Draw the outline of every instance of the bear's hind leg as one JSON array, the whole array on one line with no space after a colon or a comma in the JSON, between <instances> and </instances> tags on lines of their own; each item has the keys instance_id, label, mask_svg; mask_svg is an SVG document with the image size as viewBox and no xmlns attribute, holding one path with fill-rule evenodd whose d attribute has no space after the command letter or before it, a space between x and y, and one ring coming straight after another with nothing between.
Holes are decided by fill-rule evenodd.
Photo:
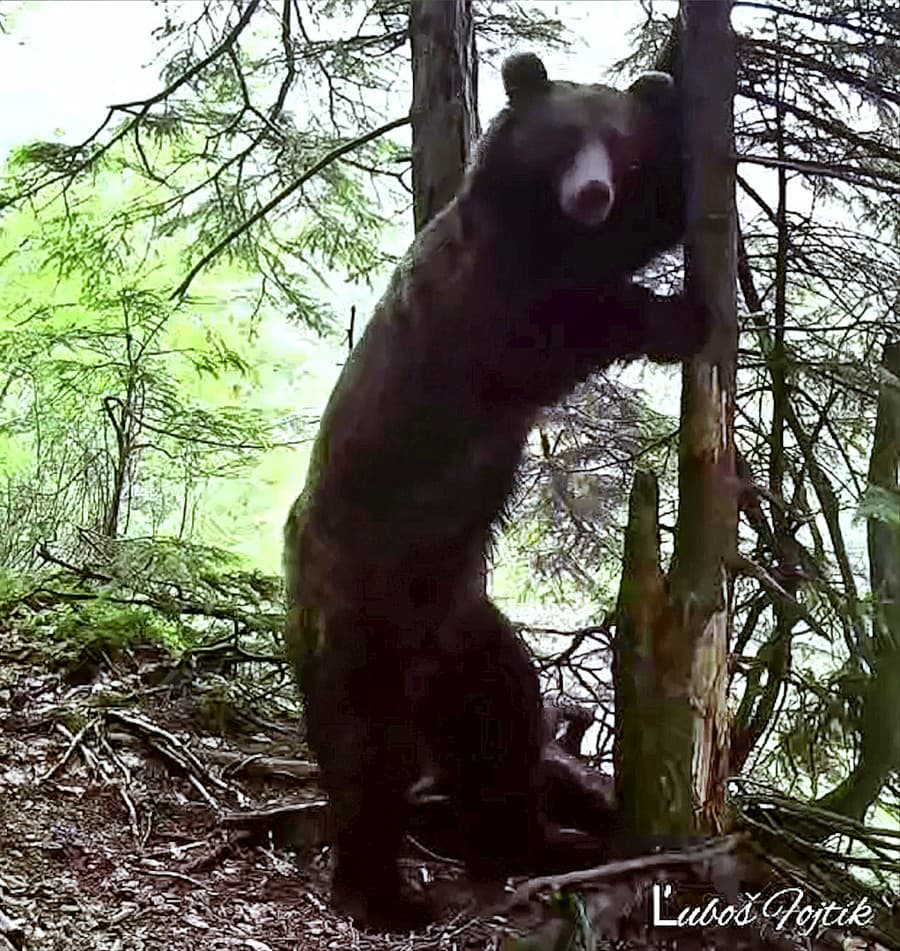
<instances>
[{"instance_id":1,"label":"bear's hind leg","mask_svg":"<svg viewBox=\"0 0 900 951\"><path fill-rule=\"evenodd\" d=\"M428 922L426 906L403 896L398 859L407 820L406 790L417 777L418 750L415 731L399 688L398 672L386 664L362 665L358 653L349 667L346 643L341 650L329 650L327 638L317 662L308 700L309 739L319 762L323 786L330 799L330 817L335 859L332 889L335 908L369 927L406 930Z\"/></svg>"},{"instance_id":2,"label":"bear's hind leg","mask_svg":"<svg viewBox=\"0 0 900 951\"><path fill-rule=\"evenodd\" d=\"M467 865L476 878L492 879L529 866L541 846L541 817L539 777L543 724L538 678L527 652L504 616L488 599L476 599L454 612L437 633L442 668L429 693L428 737L438 761L447 769L453 799L461 821Z\"/></svg>"},{"instance_id":3,"label":"bear's hind leg","mask_svg":"<svg viewBox=\"0 0 900 951\"><path fill-rule=\"evenodd\" d=\"M404 791L397 783L367 780L356 788L342 783L339 788L331 785L330 801L336 859L332 884L332 903L336 910L354 918L359 925L379 930L406 930L424 926L432 917L425 903L405 894L398 866L398 858L406 825ZM371 763L369 768L388 771L396 765L380 755L378 765Z\"/></svg>"},{"instance_id":4,"label":"bear's hind leg","mask_svg":"<svg viewBox=\"0 0 900 951\"><path fill-rule=\"evenodd\" d=\"M603 858L609 812L607 802L588 781L588 771L555 748L546 735L538 677L527 651L502 613L486 599L478 599L455 612L440 629L441 675L434 680L430 698L435 712L426 717L436 759L444 767L461 826L461 844L469 871L476 880L488 881L519 872L555 872L597 864ZM583 831L561 828L576 818L590 818ZM550 806L559 807L559 816L550 813Z\"/></svg>"}]
</instances>

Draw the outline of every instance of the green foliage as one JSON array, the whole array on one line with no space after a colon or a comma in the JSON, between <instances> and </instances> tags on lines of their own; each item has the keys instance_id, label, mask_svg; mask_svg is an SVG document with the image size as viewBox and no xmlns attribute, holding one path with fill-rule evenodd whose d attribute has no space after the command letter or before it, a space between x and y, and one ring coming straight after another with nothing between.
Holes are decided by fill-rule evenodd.
<instances>
[{"instance_id":1,"label":"green foliage","mask_svg":"<svg viewBox=\"0 0 900 951\"><path fill-rule=\"evenodd\" d=\"M110 539L81 532L82 548L76 554L77 568L65 565L47 550L46 557L57 565L51 576L46 569L28 577L12 572L0 572L0 623L8 620L49 647L49 655L72 673L107 662L134 645L159 645L174 654L184 651L202 653L220 641L271 656L274 638L283 626L281 579L244 569L240 556L218 549L166 539Z\"/></svg>"},{"instance_id":2,"label":"green foliage","mask_svg":"<svg viewBox=\"0 0 900 951\"><path fill-rule=\"evenodd\" d=\"M240 301L230 305L227 319L209 320L206 306L176 307L160 290L177 267L179 245L134 244L141 228L123 233L107 225L108 211L142 192L141 182L124 183L109 173L98 175L96 190L74 189L65 207L46 210L40 222L28 213L7 216L8 227L0 238L0 378L7 380L0 403L0 483L8 504L0 508L0 565L33 566L40 543L54 538L66 550L76 543L76 525L112 536L124 531L187 533L202 490L210 480L248 473L274 444L276 414L253 403L267 376L259 360L271 353L273 378L282 373L283 355L254 343L254 330L262 316Z\"/></svg>"},{"instance_id":3,"label":"green foliage","mask_svg":"<svg viewBox=\"0 0 900 951\"><path fill-rule=\"evenodd\" d=\"M52 173L66 173L71 169L73 162L89 161L91 156L90 150L60 142L37 141L20 146L12 151L8 159L8 171L11 175L27 173L34 167L38 166ZM2 195L0 197L0 208L3 204Z\"/></svg>"},{"instance_id":4,"label":"green foliage","mask_svg":"<svg viewBox=\"0 0 900 951\"><path fill-rule=\"evenodd\" d=\"M100 598L81 605L70 606L69 610L59 610L52 626L45 628L53 641L80 644L83 651L92 656L119 651L125 647L139 643L164 643L172 640L172 632L146 609L112 604Z\"/></svg>"},{"instance_id":5,"label":"green foliage","mask_svg":"<svg viewBox=\"0 0 900 951\"><path fill-rule=\"evenodd\" d=\"M7 618L35 587L37 578L27 572L15 571L0 567L0 620Z\"/></svg>"},{"instance_id":6,"label":"green foliage","mask_svg":"<svg viewBox=\"0 0 900 951\"><path fill-rule=\"evenodd\" d=\"M780 751L790 768L812 778L812 794L817 795L845 776L852 759L847 752L853 728L859 722L859 691L862 686L860 675L848 668L820 684L814 673L809 669L798 671L796 675L807 687L802 704L786 722L779 738Z\"/></svg>"},{"instance_id":7,"label":"green foliage","mask_svg":"<svg viewBox=\"0 0 900 951\"><path fill-rule=\"evenodd\" d=\"M111 603L102 597L81 602L62 603L52 610L33 615L22 624L22 630L29 633L46 646L49 658L54 665L72 672L81 668L108 662L131 646L156 644L173 650L181 646L177 628L171 621L167 622L149 609Z\"/></svg>"}]
</instances>

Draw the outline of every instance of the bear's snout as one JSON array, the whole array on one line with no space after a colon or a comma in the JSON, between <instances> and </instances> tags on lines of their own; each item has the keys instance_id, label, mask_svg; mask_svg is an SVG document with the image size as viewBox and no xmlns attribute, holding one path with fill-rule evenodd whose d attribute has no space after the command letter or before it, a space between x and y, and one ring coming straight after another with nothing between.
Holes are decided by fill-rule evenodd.
<instances>
[{"instance_id":1,"label":"bear's snout","mask_svg":"<svg viewBox=\"0 0 900 951\"><path fill-rule=\"evenodd\" d=\"M602 141L594 141L583 146L575 156L571 164L561 178L559 197L561 209L566 216L587 227L595 227L603 223L609 216L614 202L613 165L608 149Z\"/></svg>"}]
</instances>

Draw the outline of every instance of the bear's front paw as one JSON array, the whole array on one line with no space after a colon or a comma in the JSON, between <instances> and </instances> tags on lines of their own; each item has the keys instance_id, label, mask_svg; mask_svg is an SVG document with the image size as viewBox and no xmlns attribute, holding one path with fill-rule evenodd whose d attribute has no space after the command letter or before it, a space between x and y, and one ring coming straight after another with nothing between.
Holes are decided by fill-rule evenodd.
<instances>
[{"instance_id":1,"label":"bear's front paw","mask_svg":"<svg viewBox=\"0 0 900 951\"><path fill-rule=\"evenodd\" d=\"M674 363L686 361L701 352L709 342L714 322L712 312L704 302L687 295L681 295L666 300L667 306L664 312L657 310L654 314L651 326L646 329L646 354L652 361L662 363Z\"/></svg>"}]
</instances>

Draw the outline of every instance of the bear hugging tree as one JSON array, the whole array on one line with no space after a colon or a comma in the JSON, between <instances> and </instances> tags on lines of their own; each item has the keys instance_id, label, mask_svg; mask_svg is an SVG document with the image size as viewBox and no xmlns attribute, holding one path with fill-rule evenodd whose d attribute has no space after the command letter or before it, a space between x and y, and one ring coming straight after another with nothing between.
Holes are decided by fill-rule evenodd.
<instances>
[{"instance_id":1,"label":"bear hugging tree","mask_svg":"<svg viewBox=\"0 0 900 951\"><path fill-rule=\"evenodd\" d=\"M545 808L545 740L538 676L510 624L485 596L480 579L482 560L510 493L526 439L538 411L600 367L645 355L657 361L680 361L699 351L709 332L706 311L680 298L660 298L631 282L631 274L680 240L684 225L679 98L670 76L648 72L623 93L604 86L550 82L539 58L527 53L506 60L502 74L509 102L483 137L457 198L417 237L340 376L323 418L304 491L292 508L285 530L289 612L286 647L306 697L308 733L330 801L335 852L333 901L364 924L396 927L408 924L413 903L403 896L397 861L406 823L407 791L422 775L423 748L444 778L460 827L460 845L472 877L482 880L540 867L547 857L552 830Z\"/></svg>"}]
</instances>

